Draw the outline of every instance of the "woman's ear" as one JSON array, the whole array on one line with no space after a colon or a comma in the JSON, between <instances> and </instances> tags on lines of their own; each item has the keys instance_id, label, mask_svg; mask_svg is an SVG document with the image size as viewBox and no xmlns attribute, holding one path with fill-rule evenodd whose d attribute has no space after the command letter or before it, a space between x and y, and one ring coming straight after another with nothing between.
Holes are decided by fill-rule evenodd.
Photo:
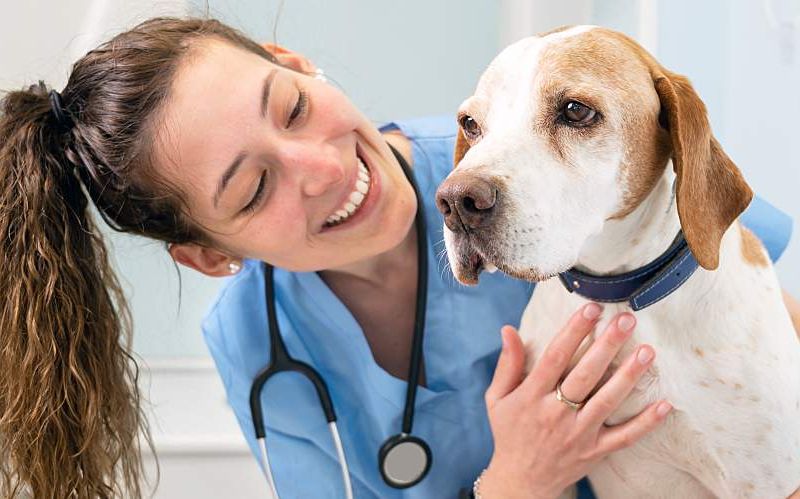
<instances>
[{"instance_id":1,"label":"woman's ear","mask_svg":"<svg viewBox=\"0 0 800 499\"><path fill-rule=\"evenodd\" d=\"M269 43L265 43L261 46L273 55L278 61L282 65L288 68L302 73L311 74L316 70L316 66L303 55L285 48L279 45Z\"/></svg>"},{"instance_id":2,"label":"woman's ear","mask_svg":"<svg viewBox=\"0 0 800 499\"><path fill-rule=\"evenodd\" d=\"M233 257L218 250L211 248L191 243L185 244L170 244L168 250L172 258L179 263L211 277L219 277L230 276L232 272L230 265L232 263L237 264L241 269L241 259Z\"/></svg>"}]
</instances>

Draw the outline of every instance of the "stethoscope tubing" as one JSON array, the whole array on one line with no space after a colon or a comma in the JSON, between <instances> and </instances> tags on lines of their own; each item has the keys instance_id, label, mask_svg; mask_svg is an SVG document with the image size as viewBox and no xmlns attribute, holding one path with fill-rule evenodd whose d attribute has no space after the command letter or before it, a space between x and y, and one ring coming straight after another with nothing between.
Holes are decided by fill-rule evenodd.
<instances>
[{"instance_id":1,"label":"stethoscope tubing","mask_svg":"<svg viewBox=\"0 0 800 499\"><path fill-rule=\"evenodd\" d=\"M344 485L346 499L353 499L353 492L349 469L343 447L338 428L335 422L329 422L328 426L332 436L337 453L340 465L340 469ZM271 492L274 499L280 499L278 494L274 478L272 474L266 447L266 437L257 438L263 465L263 470Z\"/></svg>"},{"instance_id":2,"label":"stethoscope tubing","mask_svg":"<svg viewBox=\"0 0 800 499\"><path fill-rule=\"evenodd\" d=\"M313 385L328 424L338 457L347 499L353 499L352 483L341 439L336 422L336 415L327 385L315 369L309 365L290 356L279 329L275 305L274 268L264 261L265 299L268 319L270 343L270 363L258 373L251 387L249 400L254 428L262 460L263 470L271 491L275 499L279 497L269 461L266 440L261 394L263 387L272 376L282 372L293 371L305 376ZM410 435L413 424L414 408L421 363L427 295L427 274L428 268L426 226L420 193L409 167L400 154L390 146L411 183L417 198L418 206L415 220L418 242L418 286L414 332L401 434L389 439L385 445L391 442L393 438L401 437L419 441L424 447L428 458L422 475L412 483L400 487L410 486L423 478L430 466L430 451L424 441Z\"/></svg>"}]
</instances>

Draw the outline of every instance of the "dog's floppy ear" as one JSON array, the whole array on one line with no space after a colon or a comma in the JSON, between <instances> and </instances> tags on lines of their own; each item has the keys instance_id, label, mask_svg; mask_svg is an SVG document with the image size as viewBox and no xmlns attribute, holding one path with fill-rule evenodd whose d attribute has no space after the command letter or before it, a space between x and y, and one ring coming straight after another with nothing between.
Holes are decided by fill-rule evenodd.
<instances>
[{"instance_id":1,"label":"dog's floppy ear","mask_svg":"<svg viewBox=\"0 0 800 499\"><path fill-rule=\"evenodd\" d=\"M672 156L677 178L677 207L682 228L689 246L695 258L702 267L711 270L718 268L720 243L724 233L750 202L753 194L739 170L712 135L704 104L686 77L663 70L653 77L655 88L661 102L663 125L668 127L672 144Z\"/></svg>"},{"instance_id":2,"label":"dog's floppy ear","mask_svg":"<svg viewBox=\"0 0 800 499\"><path fill-rule=\"evenodd\" d=\"M455 143L454 162L454 169L462 159L471 146L466 139L460 126L457 131L456 139Z\"/></svg>"}]
</instances>

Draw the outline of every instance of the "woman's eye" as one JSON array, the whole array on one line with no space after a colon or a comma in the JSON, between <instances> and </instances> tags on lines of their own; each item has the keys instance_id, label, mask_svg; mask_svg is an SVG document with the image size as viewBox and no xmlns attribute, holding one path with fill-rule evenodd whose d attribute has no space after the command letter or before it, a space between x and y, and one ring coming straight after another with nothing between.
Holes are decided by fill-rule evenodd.
<instances>
[{"instance_id":1,"label":"woman's eye","mask_svg":"<svg viewBox=\"0 0 800 499\"><path fill-rule=\"evenodd\" d=\"M476 138L481 135L481 131L480 127L476 121L472 117L468 115L464 115L459 118L459 124L464 133L467 138L471 140Z\"/></svg>"},{"instance_id":2,"label":"woman's eye","mask_svg":"<svg viewBox=\"0 0 800 499\"><path fill-rule=\"evenodd\" d=\"M305 91L299 90L298 94L298 98L294 107L287 121L286 128L290 127L295 120L303 114L307 106L307 95Z\"/></svg>"},{"instance_id":3,"label":"woman's eye","mask_svg":"<svg viewBox=\"0 0 800 499\"><path fill-rule=\"evenodd\" d=\"M243 208L242 213L250 213L254 212L259 205L262 198L264 194L265 190L266 171L262 172L256 192L253 197L251 201Z\"/></svg>"},{"instance_id":4,"label":"woman's eye","mask_svg":"<svg viewBox=\"0 0 800 499\"><path fill-rule=\"evenodd\" d=\"M595 118L597 114L595 110L577 101L569 101L564 107L562 111L564 118L569 125L576 126L585 126L591 124Z\"/></svg>"}]
</instances>

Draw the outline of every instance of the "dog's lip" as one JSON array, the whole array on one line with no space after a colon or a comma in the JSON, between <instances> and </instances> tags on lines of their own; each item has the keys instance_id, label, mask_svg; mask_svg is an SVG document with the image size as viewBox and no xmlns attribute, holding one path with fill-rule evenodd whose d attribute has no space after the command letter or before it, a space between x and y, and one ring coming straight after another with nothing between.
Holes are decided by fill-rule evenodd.
<instances>
[{"instance_id":1,"label":"dog's lip","mask_svg":"<svg viewBox=\"0 0 800 499\"><path fill-rule=\"evenodd\" d=\"M470 240L465 240L460 243L457 254L458 267L455 273L458 280L464 284L471 285L478 284L480 272L485 269L486 258L475 246Z\"/></svg>"},{"instance_id":2,"label":"dog's lip","mask_svg":"<svg viewBox=\"0 0 800 499\"><path fill-rule=\"evenodd\" d=\"M472 252L469 256L469 267L471 271L477 275L481 274L480 273L484 268L485 261L481 254L477 252Z\"/></svg>"}]
</instances>

